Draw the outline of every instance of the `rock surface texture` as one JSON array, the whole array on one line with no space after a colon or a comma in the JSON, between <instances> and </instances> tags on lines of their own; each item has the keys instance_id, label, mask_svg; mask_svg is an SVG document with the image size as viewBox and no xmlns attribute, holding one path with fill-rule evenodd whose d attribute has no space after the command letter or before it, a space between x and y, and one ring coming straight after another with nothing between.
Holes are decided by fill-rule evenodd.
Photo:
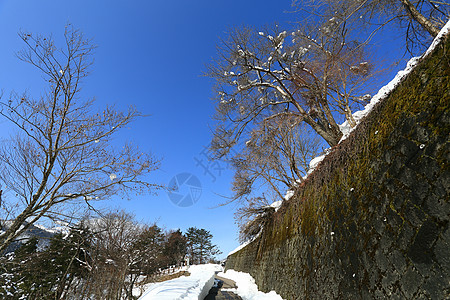
<instances>
[{"instance_id":1,"label":"rock surface texture","mask_svg":"<svg viewBox=\"0 0 450 300\"><path fill-rule=\"evenodd\" d=\"M450 41L448 37L413 70L404 81L365 118L348 138L335 147L303 184L298 187L294 196L275 213L260 236L246 247L228 257L226 268L251 273L262 291L274 290L285 299L450 299L450 207L449 194L450 186L449 147L450 125Z\"/></svg>"}]
</instances>

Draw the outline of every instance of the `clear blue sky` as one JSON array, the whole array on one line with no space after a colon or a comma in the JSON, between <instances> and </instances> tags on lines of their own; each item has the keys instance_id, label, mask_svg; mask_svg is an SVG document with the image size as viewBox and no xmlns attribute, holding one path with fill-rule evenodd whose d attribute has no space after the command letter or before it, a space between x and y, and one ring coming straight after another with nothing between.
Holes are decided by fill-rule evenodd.
<instances>
[{"instance_id":1,"label":"clear blue sky","mask_svg":"<svg viewBox=\"0 0 450 300\"><path fill-rule=\"evenodd\" d=\"M56 40L61 40L65 24L70 23L93 39L98 47L91 76L87 78L83 95L97 98L99 107L106 104L116 104L120 109L132 104L142 112L152 116L138 120L120 136L139 145L143 150L152 152L163 159L161 168L151 179L158 183L168 184L172 177L183 172L194 174L202 183L202 194L198 202L191 207L185 208L174 205L164 191L155 196L135 196L130 201L117 199L102 203L103 207L122 208L136 215L137 220L148 222L156 222L167 229L179 228L184 231L191 226L210 230L214 237L213 242L217 244L223 252L223 257L238 245L238 230L233 220L234 205L211 209L226 200L218 195L231 195L229 191L232 173L223 163L214 167L224 168L219 171L213 167L209 168L210 174L197 164L196 159L206 161L201 152L209 145L211 118L214 112L211 89L212 83L208 78L201 76L206 66L216 54L215 46L228 28L244 24L258 27L276 22L283 25L294 19L293 15L286 12L291 10L291 0L171 0L135 0L131 1L101 0L92 1L44 0L0 0L0 88L7 94L13 90L20 92L27 90L31 95L40 96L43 86L38 73L29 66L19 61L13 54L24 46L17 34L20 29L35 33L52 34ZM387 60L395 46L380 50L378 55ZM8 127L4 120L0 120L0 138L8 134Z\"/></svg>"},{"instance_id":2,"label":"clear blue sky","mask_svg":"<svg viewBox=\"0 0 450 300\"><path fill-rule=\"evenodd\" d=\"M161 171L155 172L154 181L167 184L172 177L182 172L192 173L201 181L203 191L200 200L191 207L181 208L172 203L164 191L155 196L136 196L129 201L116 199L101 205L124 209L135 214L138 220L149 222L156 221L167 229L180 228L184 231L191 226L210 230L214 237L213 242L218 245L225 255L238 245L237 238L238 231L233 219L234 205L210 209L225 200L218 195L228 195L232 173L221 163L222 171L211 169L216 181L196 164L195 158L202 159L201 151L210 143L210 119L214 111L211 96L211 81L202 75L206 65L215 54L215 45L229 27L245 24L258 26L275 22L282 24L292 17L284 12L291 9L291 0L268 1L254 0L171 0L98 1L0 0L0 87L6 96L12 89L20 92L27 90L31 95L40 96L43 86L38 73L29 66L19 61L13 54L24 46L17 34L20 29L34 33L51 34L58 41L62 36L65 25L69 22L93 39L98 46L91 77L87 77L83 95L96 97L100 106L107 103L123 108L130 104L135 105L142 112L151 116L135 122L124 136L145 150L163 158ZM7 124L0 119L0 135L4 137L7 133Z\"/></svg>"}]
</instances>

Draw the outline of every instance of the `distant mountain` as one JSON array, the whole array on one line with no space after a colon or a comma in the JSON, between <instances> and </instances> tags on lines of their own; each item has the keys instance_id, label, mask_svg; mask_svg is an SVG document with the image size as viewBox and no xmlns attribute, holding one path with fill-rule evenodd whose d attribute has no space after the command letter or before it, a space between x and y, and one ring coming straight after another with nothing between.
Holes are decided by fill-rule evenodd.
<instances>
[{"instance_id":1,"label":"distant mountain","mask_svg":"<svg viewBox=\"0 0 450 300\"><path fill-rule=\"evenodd\" d=\"M68 230L64 227L60 227L52 229L48 229L41 225L31 225L28 229L13 242L5 251L5 253L8 253L16 251L23 244L27 242L30 238L34 237L38 238L38 251L45 249L49 244L51 238L56 234L61 232L65 232ZM12 221L4 221L0 230L0 233L4 231L8 228Z\"/></svg>"}]
</instances>

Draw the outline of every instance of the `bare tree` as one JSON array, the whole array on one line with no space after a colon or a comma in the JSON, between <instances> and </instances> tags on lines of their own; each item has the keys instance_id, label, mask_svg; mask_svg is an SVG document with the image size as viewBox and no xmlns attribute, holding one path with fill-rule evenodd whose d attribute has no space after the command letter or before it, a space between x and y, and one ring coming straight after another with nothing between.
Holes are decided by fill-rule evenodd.
<instances>
[{"instance_id":1,"label":"bare tree","mask_svg":"<svg viewBox=\"0 0 450 300\"><path fill-rule=\"evenodd\" d=\"M219 58L209 67L209 75L216 80L216 116L217 123L211 147L217 157L228 156L235 170L232 201L239 199L243 200L244 208L248 206L251 212L255 210L251 199L260 199L261 195L250 194L255 190L255 186L262 185L280 199L284 198L284 193L302 181L309 168L309 161L322 150L323 143L317 136L321 137L331 146L338 144L342 135L338 122L346 119L351 126L357 125L351 113L366 103L370 98L367 85L376 73L367 55L365 45L353 40L348 40L349 32L343 24L339 25L332 19L318 26L305 27L288 33L277 26L260 32L249 28L236 29L229 33L228 39L223 41L218 50Z\"/></svg>"},{"instance_id":2,"label":"bare tree","mask_svg":"<svg viewBox=\"0 0 450 300\"><path fill-rule=\"evenodd\" d=\"M275 123L269 123L257 130L252 131L252 138L248 141L242 152L233 158L235 173L232 185L233 197L231 201L240 199L240 206L235 213L235 219L240 231L239 241L243 242L252 238L259 233L269 219L274 210L271 204L275 200L281 201L286 199L286 191L291 190L303 181L309 170L309 162L320 152L321 146L319 138L306 128L306 124L298 124L298 119L288 117L284 120L278 118ZM262 189L264 193L260 193Z\"/></svg>"},{"instance_id":3,"label":"bare tree","mask_svg":"<svg viewBox=\"0 0 450 300\"><path fill-rule=\"evenodd\" d=\"M164 248L163 252L168 264L171 265L181 265L183 261L186 254L186 239L183 235L180 229L175 231L171 231L167 233L167 241Z\"/></svg>"},{"instance_id":4,"label":"bare tree","mask_svg":"<svg viewBox=\"0 0 450 300\"><path fill-rule=\"evenodd\" d=\"M240 153L234 156L232 160L235 172L232 189L235 199L249 196L255 190L259 190L260 185L264 186L266 191L272 191L276 196L280 200L284 198L285 191L302 182L309 169L309 162L313 158L321 151L321 144L319 138L308 129L305 124L302 124L297 117L287 115L285 118L276 118L263 123L251 132L250 138Z\"/></svg>"},{"instance_id":5,"label":"bare tree","mask_svg":"<svg viewBox=\"0 0 450 300\"><path fill-rule=\"evenodd\" d=\"M27 95L12 94L10 98L0 104L0 114L16 126L19 131L0 147L0 180L3 184L2 213L13 219L0 236L0 252L31 225L43 217L64 216L63 206L67 204L78 205L84 203L89 206L91 201L107 199L114 195L135 192L152 191L159 186L145 181L144 176L158 168L159 162L150 155L139 151L137 147L127 143L119 152L112 145L112 139L115 133L122 129L142 114L132 107L126 112L120 112L111 107L97 113L94 112L94 100L82 100L80 92L82 80L87 76L92 62L92 55L95 47L77 30L67 26L65 33L65 46L59 50L55 45L53 39L28 33L19 33L27 48L17 54L19 59L31 64L39 70L48 84L44 94L37 100Z\"/></svg>"},{"instance_id":6,"label":"bare tree","mask_svg":"<svg viewBox=\"0 0 450 300\"><path fill-rule=\"evenodd\" d=\"M331 22L322 26L322 30L303 29L291 32L281 31L277 25L271 33L257 32L249 28L237 29L231 32L228 39L219 49L219 58L210 67L209 75L216 80L216 118L219 122L214 133L212 148L219 157L227 154L245 132L245 130L269 120L289 116L294 117L307 124L330 145L337 144L342 135L335 117L342 114L351 121L352 110L368 100L364 95L364 85L371 77L372 65L366 57L363 44L353 41L347 41L348 32L344 26L336 26Z\"/></svg>"},{"instance_id":7,"label":"bare tree","mask_svg":"<svg viewBox=\"0 0 450 300\"><path fill-rule=\"evenodd\" d=\"M100 218L87 220L87 225L95 234L95 239L93 243L96 250L93 259L94 267L90 273L90 277L86 282L89 291L88 294L93 296L97 299L133 299L132 292L133 287L139 275L132 269L137 261L144 258L138 250L137 252L134 246L145 229L135 221L133 216L123 211L119 211L106 214Z\"/></svg>"},{"instance_id":8,"label":"bare tree","mask_svg":"<svg viewBox=\"0 0 450 300\"><path fill-rule=\"evenodd\" d=\"M429 38L437 35L442 27L450 19L450 3L446 0L343 0L339 1L327 0L293 0L293 5L300 9L304 9L309 11L316 15L321 16L324 20L341 16L341 22L351 22L355 27L361 24L368 25L372 31L370 35L389 24L390 27L394 23L405 29L406 45L409 52L413 53L415 47L420 49L428 45Z\"/></svg>"},{"instance_id":9,"label":"bare tree","mask_svg":"<svg viewBox=\"0 0 450 300\"><path fill-rule=\"evenodd\" d=\"M250 240L259 234L268 223L271 219L272 216L276 209L269 204L267 199L264 196L248 198L244 206L239 207L235 213L236 222L239 228L239 241L243 243Z\"/></svg>"}]
</instances>

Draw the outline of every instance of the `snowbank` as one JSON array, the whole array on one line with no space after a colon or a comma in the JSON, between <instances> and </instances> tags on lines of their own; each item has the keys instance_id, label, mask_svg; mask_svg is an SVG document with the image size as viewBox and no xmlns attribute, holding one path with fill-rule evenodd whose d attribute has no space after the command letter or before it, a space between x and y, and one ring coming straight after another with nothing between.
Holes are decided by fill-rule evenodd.
<instances>
[{"instance_id":1,"label":"snowbank","mask_svg":"<svg viewBox=\"0 0 450 300\"><path fill-rule=\"evenodd\" d=\"M244 300L283 300L283 298L274 291L268 293L264 293L259 291L254 279L250 274L242 272L238 272L233 270L228 270L224 273L222 272L217 275L221 277L230 279L236 282L237 289L224 289L224 290L233 292L238 295Z\"/></svg>"},{"instance_id":2,"label":"snowbank","mask_svg":"<svg viewBox=\"0 0 450 300\"><path fill-rule=\"evenodd\" d=\"M152 284L149 288L138 300L176 300L180 299L187 300L195 300L199 299L203 300L209 292L214 283L215 271L221 271L222 269L221 265L209 264L204 265L194 265L189 267L188 271L190 276L184 276L163 282Z\"/></svg>"}]
</instances>

